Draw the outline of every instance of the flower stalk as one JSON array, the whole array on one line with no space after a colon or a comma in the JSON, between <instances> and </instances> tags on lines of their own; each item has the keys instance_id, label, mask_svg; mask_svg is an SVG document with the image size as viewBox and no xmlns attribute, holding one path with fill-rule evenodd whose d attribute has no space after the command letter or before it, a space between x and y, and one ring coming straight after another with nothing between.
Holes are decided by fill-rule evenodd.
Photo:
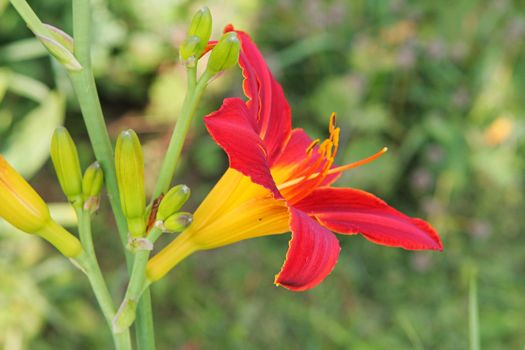
<instances>
[{"instance_id":1,"label":"flower stalk","mask_svg":"<svg viewBox=\"0 0 525 350\"><path fill-rule=\"evenodd\" d=\"M96 298L99 304L105 319L111 329L112 320L115 314L115 308L110 294L104 279L97 260L93 243L91 225L91 217L89 211L80 208L76 208L76 213L78 218L80 239L84 248L85 252L74 260L83 270L87 276ZM121 350L131 350L131 343L129 331L116 333L112 332L113 340L116 349Z\"/></svg>"},{"instance_id":2,"label":"flower stalk","mask_svg":"<svg viewBox=\"0 0 525 350\"><path fill-rule=\"evenodd\" d=\"M207 69L196 82L196 67L187 67L188 85L188 89L185 97L180 115L174 128L166 154L162 164L155 188L153 198L157 198L162 193L168 190L181 154L182 148L196 110L199 103L208 83L215 74Z\"/></svg>"},{"instance_id":3,"label":"flower stalk","mask_svg":"<svg viewBox=\"0 0 525 350\"><path fill-rule=\"evenodd\" d=\"M113 332L117 333L126 332L133 323L135 319L136 310L142 294L147 287L146 282L145 268L149 258L150 250L146 249L136 251L130 279L124 299L117 314L113 320L112 325ZM163 230L159 225L155 225L150 231L146 239L153 245L163 232Z\"/></svg>"}]
</instances>

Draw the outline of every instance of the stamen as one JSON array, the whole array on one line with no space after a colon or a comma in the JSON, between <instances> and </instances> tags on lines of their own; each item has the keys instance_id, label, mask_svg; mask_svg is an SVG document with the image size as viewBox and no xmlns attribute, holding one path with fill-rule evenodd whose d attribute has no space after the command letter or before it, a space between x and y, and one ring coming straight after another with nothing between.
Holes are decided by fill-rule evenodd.
<instances>
[{"instance_id":1,"label":"stamen","mask_svg":"<svg viewBox=\"0 0 525 350\"><path fill-rule=\"evenodd\" d=\"M334 112L333 111L330 117L329 124L329 130L330 134L332 134L335 128L336 122L336 113Z\"/></svg>"},{"instance_id":2,"label":"stamen","mask_svg":"<svg viewBox=\"0 0 525 350\"><path fill-rule=\"evenodd\" d=\"M375 154L371 156L361 160L342 166L330 169L325 172L318 172L311 174L307 176L302 176L280 184L276 187L280 190L293 186L305 180L309 180L318 176L324 173L324 175L328 175L348 170L348 169L355 168L368 163L378 158L389 150L385 147Z\"/></svg>"},{"instance_id":3,"label":"stamen","mask_svg":"<svg viewBox=\"0 0 525 350\"><path fill-rule=\"evenodd\" d=\"M378 158L389 150L385 147L375 154L369 157L349 164L342 166L330 169L327 173L327 174L331 174L348 170L349 169L361 166L362 165L366 164Z\"/></svg>"},{"instance_id":4,"label":"stamen","mask_svg":"<svg viewBox=\"0 0 525 350\"><path fill-rule=\"evenodd\" d=\"M313 140L312 142L307 148L305 152L305 153L310 154L313 150L313 149L320 141L319 137L318 139Z\"/></svg>"}]
</instances>

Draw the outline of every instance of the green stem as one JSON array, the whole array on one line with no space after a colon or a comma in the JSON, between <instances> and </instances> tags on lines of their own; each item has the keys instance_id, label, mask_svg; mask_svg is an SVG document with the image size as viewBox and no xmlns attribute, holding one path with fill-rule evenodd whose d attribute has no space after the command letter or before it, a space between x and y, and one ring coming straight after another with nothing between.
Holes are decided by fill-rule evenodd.
<instances>
[{"instance_id":1,"label":"green stem","mask_svg":"<svg viewBox=\"0 0 525 350\"><path fill-rule=\"evenodd\" d=\"M215 75L206 70L196 84L195 68L188 68L188 90L184 100L181 112L174 129L159 175L156 185L153 197L155 199L162 193L168 190L176 168L177 163L178 163L184 142L192 120L203 93L209 81Z\"/></svg>"},{"instance_id":2,"label":"green stem","mask_svg":"<svg viewBox=\"0 0 525 350\"><path fill-rule=\"evenodd\" d=\"M146 279L145 269L149 258L150 252L149 250L139 250L135 255L133 266L126 294L113 323L117 331L121 331L129 328L135 319L135 308L141 299L142 294L149 289L145 289ZM163 232L159 227L153 227L147 237L147 238L153 245ZM152 336L148 334L145 334L145 338ZM139 332L144 332L144 329L140 329Z\"/></svg>"},{"instance_id":3,"label":"green stem","mask_svg":"<svg viewBox=\"0 0 525 350\"><path fill-rule=\"evenodd\" d=\"M80 239L84 248L84 253L75 259L78 264L84 269L103 314L110 329L112 330L112 321L115 314L115 310L112 299L104 279L96 258L92 237L90 214L86 211L80 208L76 208L79 225L79 233ZM124 350L131 349L130 332L112 333L113 339L116 350Z\"/></svg>"},{"instance_id":4,"label":"green stem","mask_svg":"<svg viewBox=\"0 0 525 350\"><path fill-rule=\"evenodd\" d=\"M477 291L477 273L473 270L471 273L469 284L469 346L470 350L480 350L479 318L478 294Z\"/></svg>"},{"instance_id":5,"label":"green stem","mask_svg":"<svg viewBox=\"0 0 525 350\"><path fill-rule=\"evenodd\" d=\"M109 199L116 221L121 241L123 246L127 246L127 226L126 221L121 209L118 188L114 166L114 154L105 123L91 67L90 47L91 39L91 10L89 0L73 0L73 27L75 51L74 52L83 69L77 72L68 71L70 77L79 102L82 113L95 155L103 170Z\"/></svg>"},{"instance_id":6,"label":"green stem","mask_svg":"<svg viewBox=\"0 0 525 350\"><path fill-rule=\"evenodd\" d=\"M152 307L151 294L149 288L145 290L140 298L137 311L137 317L135 323L135 329L137 345L137 350L144 350L155 349L154 325L153 320Z\"/></svg>"},{"instance_id":7,"label":"green stem","mask_svg":"<svg viewBox=\"0 0 525 350\"><path fill-rule=\"evenodd\" d=\"M26 23L33 33L47 37L52 37L50 30L46 28L32 9L25 0L10 0L11 3L16 10Z\"/></svg>"},{"instance_id":8,"label":"green stem","mask_svg":"<svg viewBox=\"0 0 525 350\"><path fill-rule=\"evenodd\" d=\"M167 152L162 165L153 195L154 200L162 193L168 190L178 162L187 133L199 102L208 82L213 75L206 71L197 84L196 73L196 68L187 68L188 78L188 89L179 118L174 129ZM155 348L153 332L152 308L150 291L147 285L142 294L137 311L136 330L138 350L147 350Z\"/></svg>"}]
</instances>

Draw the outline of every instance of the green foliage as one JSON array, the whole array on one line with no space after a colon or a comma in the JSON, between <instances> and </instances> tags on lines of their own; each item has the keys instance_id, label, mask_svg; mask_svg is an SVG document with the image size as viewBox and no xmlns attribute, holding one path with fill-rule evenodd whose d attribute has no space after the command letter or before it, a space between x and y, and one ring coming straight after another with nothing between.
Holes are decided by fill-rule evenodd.
<instances>
[{"instance_id":1,"label":"green foliage","mask_svg":"<svg viewBox=\"0 0 525 350\"><path fill-rule=\"evenodd\" d=\"M386 146L391 150L378 161L347 173L338 184L371 191L406 212L429 220L443 236L444 253L410 252L376 246L359 237L341 237L342 253L335 271L320 286L309 292L297 294L272 286L273 275L282 267L288 236L263 238L192 256L153 288L159 348L246 349L466 349L469 341L469 283L474 265L477 272L477 291L481 348L523 348L525 315L524 249L525 97L525 5L519 1L458 0L452 4L433 1L243 1L199 3L210 7L217 29L230 22L253 35L284 88L293 110L294 124L319 137L326 137L329 114L335 110L342 130L339 164L358 160ZM113 136L126 127L133 127L144 139L146 171L156 174L171 128L181 107L184 83L176 53L195 7L173 0L142 1L100 0L95 3L96 32L93 59L103 105ZM0 343L19 339L31 349L52 349L108 348L109 336L93 302L86 283L74 275L31 237L16 238L6 233L0 236L0 304L11 308L0 307ZM68 82L49 60L12 9L0 0L0 149L26 175L34 175L47 159L47 146L53 129L63 121L64 97L72 95ZM226 160L197 121L188 141L176 182L189 184L195 194L187 208L195 208L225 168ZM117 238L105 235L112 230L104 198L94 234L100 258L114 287L122 287L123 277L117 273ZM223 96L242 95L239 73L231 71L213 81L199 117L218 107ZM55 0L34 4L42 20L70 32L69 1ZM66 122L79 146L81 162L92 161L78 110L69 102ZM33 181L48 200L63 200L48 163ZM30 310L16 314L13 308Z\"/></svg>"}]
</instances>

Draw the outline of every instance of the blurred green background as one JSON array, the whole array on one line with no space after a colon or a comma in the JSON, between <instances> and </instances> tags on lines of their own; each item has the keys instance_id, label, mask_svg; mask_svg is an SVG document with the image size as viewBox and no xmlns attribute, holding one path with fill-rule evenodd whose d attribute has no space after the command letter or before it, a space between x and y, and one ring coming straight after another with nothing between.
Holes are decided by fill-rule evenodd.
<instances>
[{"instance_id":1,"label":"blurred green background","mask_svg":"<svg viewBox=\"0 0 525 350\"><path fill-rule=\"evenodd\" d=\"M481 342L484 349L523 349L525 345L525 205L524 201L525 109L525 3L517 0L393 1L243 0L198 2L170 0L93 0L95 23L93 56L99 92L112 137L128 126L138 131L145 148L147 182L150 190L183 99L185 77L177 58L177 47L184 38L189 19L198 6L207 5L213 12L215 37L228 22L251 33L284 88L293 112L295 127L303 127L313 136L325 137L329 114L335 110L343 133L339 164L363 158L388 145L390 151L378 161L347 173L337 185L360 188L375 193L404 212L431 221L443 238L444 252L409 252L375 245L358 236L340 238L342 252L334 272L318 287L305 293L293 293L272 285L273 275L279 271L287 248L288 235L261 238L192 256L153 288L158 349L467 349L469 279L477 276ZM0 345L7 349L110 349L110 337L86 280L47 244L2 225L0 229ZM20 170L49 202L65 202L48 159L48 145L53 127L65 123L78 143L84 167L94 159L67 76L47 55L6 0L0 0L0 151ZM207 135L200 117L217 108L224 97L241 94L239 70L232 70L214 81L208 90L188 140L175 182L189 184L194 194L186 208L193 211L227 166L226 157ZM122 253L106 201L96 219L96 246L115 298L120 298L126 285ZM71 33L70 0L29 1L43 20ZM58 204L52 210L64 224L72 224L68 205Z\"/></svg>"}]
</instances>

